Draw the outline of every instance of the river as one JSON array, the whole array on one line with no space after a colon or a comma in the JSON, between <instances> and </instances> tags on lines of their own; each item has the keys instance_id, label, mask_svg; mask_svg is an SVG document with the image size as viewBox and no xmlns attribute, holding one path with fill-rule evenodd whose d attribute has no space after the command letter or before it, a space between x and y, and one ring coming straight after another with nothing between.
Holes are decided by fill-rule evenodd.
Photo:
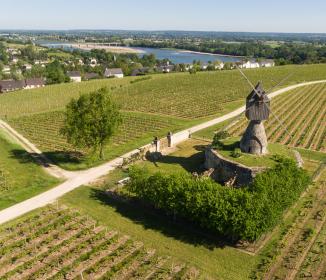
<instances>
[{"instance_id":1,"label":"river","mask_svg":"<svg viewBox=\"0 0 326 280\"><path fill-rule=\"evenodd\" d=\"M235 62L241 60L241 58L232 56L227 56L215 54L201 53L187 51L172 49L143 48L134 47L136 48L132 48L142 51L138 55L143 56L141 55L148 54L155 54L156 58L161 60L164 59L168 59L174 63L181 63L190 64L195 60L203 62L215 61L218 60L224 62ZM45 41L41 41L37 44L47 47L52 48L61 48L65 50L73 50L71 43L51 42Z\"/></svg>"}]
</instances>

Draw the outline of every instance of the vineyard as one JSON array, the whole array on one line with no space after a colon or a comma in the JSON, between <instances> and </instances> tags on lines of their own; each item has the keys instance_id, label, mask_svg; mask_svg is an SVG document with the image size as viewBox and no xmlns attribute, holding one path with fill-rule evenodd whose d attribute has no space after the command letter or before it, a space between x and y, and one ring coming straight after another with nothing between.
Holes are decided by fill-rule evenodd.
<instances>
[{"instance_id":1,"label":"vineyard","mask_svg":"<svg viewBox=\"0 0 326 280\"><path fill-rule=\"evenodd\" d=\"M13 225L8 226L0 232L0 279L26 279L196 279L200 276L198 270L183 263L176 262L167 256L158 256L154 250L145 248L141 242L133 241L130 237L120 234L113 229L109 229L98 224L87 216L82 215L75 211L61 208L47 207L37 213L17 222Z\"/></svg>"},{"instance_id":2,"label":"vineyard","mask_svg":"<svg viewBox=\"0 0 326 280\"><path fill-rule=\"evenodd\" d=\"M326 194L325 190L326 184L326 169L322 174L316 185L311 187L300 202L296 210L289 214L291 219L291 223L284 227L281 233L280 238L275 240L264 253L264 255L255 274L255 279L310 279L315 280L322 279L326 279L326 248L325 244L326 238L326 215L325 211L326 199Z\"/></svg>"},{"instance_id":3,"label":"vineyard","mask_svg":"<svg viewBox=\"0 0 326 280\"><path fill-rule=\"evenodd\" d=\"M90 92L106 85L112 92L113 96L121 106L123 110L159 114L192 119L217 116L228 112L243 104L243 101L251 89L237 70L233 71L205 72L194 75L183 73L164 75L152 75L152 78L134 83L134 78L112 79L92 81L75 84L65 84L49 86L39 89L16 92L0 96L0 118L9 118L22 116L49 111L62 110L72 97L76 98L82 93ZM265 87L269 88L276 84L290 74L293 74L284 86L310 80L318 80L326 78L326 65L319 65L289 66L247 70L245 72L252 81L262 80Z\"/></svg>"},{"instance_id":4,"label":"vineyard","mask_svg":"<svg viewBox=\"0 0 326 280\"><path fill-rule=\"evenodd\" d=\"M272 101L272 107L271 111L279 118L284 125L281 125L279 121L272 115L271 115L269 120L265 122L265 127L267 135L269 141L279 143L293 147L299 147L319 151L326 152L326 84L319 84L317 85L304 87L285 94ZM233 126L229 130L230 134L236 136L242 135L248 124L247 118L243 117Z\"/></svg>"},{"instance_id":5,"label":"vineyard","mask_svg":"<svg viewBox=\"0 0 326 280\"><path fill-rule=\"evenodd\" d=\"M131 148L136 148L151 141L154 136L164 136L170 131L176 130L180 128L184 125L184 121L182 121L167 117L161 117L136 113L127 113L123 113L123 121L116 134L112 138L106 148L107 153L110 157L119 156L120 149L123 147L127 153ZM64 119L64 115L63 111L56 111L46 113L38 114L12 119L9 122L15 129L21 133L41 150L46 153L50 153L50 158L53 153L75 153L76 151L73 147L67 143L65 138L60 133L60 128L62 127ZM87 155L87 151L77 151L82 154ZM133 145L134 143L139 144L134 147L128 147L129 144Z\"/></svg>"}]
</instances>

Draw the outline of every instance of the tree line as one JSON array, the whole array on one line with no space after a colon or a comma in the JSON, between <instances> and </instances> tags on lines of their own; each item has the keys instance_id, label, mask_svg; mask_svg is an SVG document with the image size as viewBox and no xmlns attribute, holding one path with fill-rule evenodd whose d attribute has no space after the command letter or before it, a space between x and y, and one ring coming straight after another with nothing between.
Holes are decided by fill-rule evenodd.
<instances>
[{"instance_id":1,"label":"tree line","mask_svg":"<svg viewBox=\"0 0 326 280\"><path fill-rule=\"evenodd\" d=\"M218 54L240 56L256 58L263 58L274 59L277 65L294 64L326 63L326 45L318 43L295 43L287 42L274 47L261 41L237 42L232 43L219 40L202 40L199 42L175 39L176 40L167 40L156 42L149 40L140 40L132 42L132 46L158 48L173 48Z\"/></svg>"}]
</instances>

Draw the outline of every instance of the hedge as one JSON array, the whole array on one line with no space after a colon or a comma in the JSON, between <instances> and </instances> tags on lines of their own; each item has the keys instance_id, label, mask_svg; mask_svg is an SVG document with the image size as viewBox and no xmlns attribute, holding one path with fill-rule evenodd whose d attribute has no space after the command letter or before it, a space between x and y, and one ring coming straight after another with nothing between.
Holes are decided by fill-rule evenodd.
<instances>
[{"instance_id":1,"label":"hedge","mask_svg":"<svg viewBox=\"0 0 326 280\"><path fill-rule=\"evenodd\" d=\"M218 234L229 238L234 241L239 239L251 241L255 240L278 223L286 209L294 203L310 183L310 178L304 170L296 166L295 162L289 159L280 159L276 166L258 175L250 186L239 188L232 188L223 186L208 178L195 178L191 175L186 173L167 175L159 173L151 174L145 170L133 167L130 172L131 181L128 185L128 190L143 200L157 208L165 210L169 214L176 215L197 223L202 227Z\"/></svg>"}]
</instances>

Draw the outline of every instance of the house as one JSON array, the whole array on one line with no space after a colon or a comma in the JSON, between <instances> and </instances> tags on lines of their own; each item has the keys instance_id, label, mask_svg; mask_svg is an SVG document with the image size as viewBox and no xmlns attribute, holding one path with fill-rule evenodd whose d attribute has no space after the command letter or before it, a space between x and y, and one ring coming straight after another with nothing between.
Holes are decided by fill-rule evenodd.
<instances>
[{"instance_id":1,"label":"house","mask_svg":"<svg viewBox=\"0 0 326 280\"><path fill-rule=\"evenodd\" d=\"M81 82L81 73L78 71L69 71L68 70L67 75L73 83L74 82Z\"/></svg>"},{"instance_id":2,"label":"house","mask_svg":"<svg viewBox=\"0 0 326 280\"><path fill-rule=\"evenodd\" d=\"M203 70L207 70L207 69L210 64L206 62L201 62L200 65L200 69Z\"/></svg>"},{"instance_id":3,"label":"house","mask_svg":"<svg viewBox=\"0 0 326 280\"><path fill-rule=\"evenodd\" d=\"M156 67L156 71L158 72L169 73L173 71L175 67L174 65L168 65L166 66L160 66Z\"/></svg>"},{"instance_id":4,"label":"house","mask_svg":"<svg viewBox=\"0 0 326 280\"><path fill-rule=\"evenodd\" d=\"M25 85L25 81L21 80L22 81L8 80L2 80L4 81L0 81L0 93L4 93L17 90L23 89Z\"/></svg>"},{"instance_id":5,"label":"house","mask_svg":"<svg viewBox=\"0 0 326 280\"><path fill-rule=\"evenodd\" d=\"M150 71L150 68L148 67L141 67L143 68L135 69L133 70L131 74L131 76L137 76L144 75Z\"/></svg>"},{"instance_id":6,"label":"house","mask_svg":"<svg viewBox=\"0 0 326 280\"><path fill-rule=\"evenodd\" d=\"M225 64L222 62L218 62L214 63L214 68L217 70L222 70L223 69Z\"/></svg>"},{"instance_id":7,"label":"house","mask_svg":"<svg viewBox=\"0 0 326 280\"><path fill-rule=\"evenodd\" d=\"M24 64L22 68L23 68L24 71L27 71L32 69L32 65L28 64Z\"/></svg>"},{"instance_id":8,"label":"house","mask_svg":"<svg viewBox=\"0 0 326 280\"><path fill-rule=\"evenodd\" d=\"M239 63L238 64L239 68L246 69L248 69L259 68L260 66L259 62L258 62L255 60L245 60Z\"/></svg>"},{"instance_id":9,"label":"house","mask_svg":"<svg viewBox=\"0 0 326 280\"><path fill-rule=\"evenodd\" d=\"M24 88L26 89L30 89L44 87L45 85L44 80L41 78L30 78L25 80L25 84Z\"/></svg>"},{"instance_id":10,"label":"house","mask_svg":"<svg viewBox=\"0 0 326 280\"><path fill-rule=\"evenodd\" d=\"M90 62L90 66L92 67L96 67L97 65L97 60L95 58L91 58Z\"/></svg>"},{"instance_id":11,"label":"house","mask_svg":"<svg viewBox=\"0 0 326 280\"><path fill-rule=\"evenodd\" d=\"M14 64L18 63L18 58L17 57L13 57L11 61L12 61L13 65Z\"/></svg>"},{"instance_id":12,"label":"house","mask_svg":"<svg viewBox=\"0 0 326 280\"><path fill-rule=\"evenodd\" d=\"M274 67L275 65L275 64L274 60L270 59L264 59L266 60L261 60L259 63L261 68L262 67Z\"/></svg>"},{"instance_id":13,"label":"house","mask_svg":"<svg viewBox=\"0 0 326 280\"><path fill-rule=\"evenodd\" d=\"M194 68L194 65L192 64L186 64L185 66L185 70L188 71L193 68Z\"/></svg>"},{"instance_id":14,"label":"house","mask_svg":"<svg viewBox=\"0 0 326 280\"><path fill-rule=\"evenodd\" d=\"M124 76L123 72L121 68L106 68L104 75L104 77L109 78L114 77L119 78L123 78Z\"/></svg>"},{"instance_id":15,"label":"house","mask_svg":"<svg viewBox=\"0 0 326 280\"><path fill-rule=\"evenodd\" d=\"M96 79L99 78L99 74L97 73L92 72L88 73L85 73L84 78L86 80Z\"/></svg>"}]
</instances>

